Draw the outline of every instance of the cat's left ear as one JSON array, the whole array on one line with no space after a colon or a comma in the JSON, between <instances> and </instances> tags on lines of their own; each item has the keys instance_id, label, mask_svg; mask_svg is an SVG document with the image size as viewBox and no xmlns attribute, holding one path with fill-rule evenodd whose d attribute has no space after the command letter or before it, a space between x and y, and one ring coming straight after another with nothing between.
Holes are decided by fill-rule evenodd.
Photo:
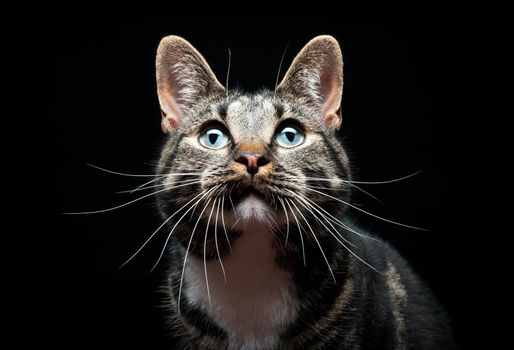
<instances>
[{"instance_id":1,"label":"cat's left ear","mask_svg":"<svg viewBox=\"0 0 514 350\"><path fill-rule=\"evenodd\" d=\"M179 36L167 36L161 40L157 51L156 64L156 72L158 96L163 119L161 124L163 132L167 134L173 132L196 104L203 99L224 94L225 89L219 82L204 58L189 42Z\"/></svg>"},{"instance_id":2,"label":"cat's left ear","mask_svg":"<svg viewBox=\"0 0 514 350\"><path fill-rule=\"evenodd\" d=\"M343 85L343 61L340 47L336 39L331 36L325 35L316 37L306 44L294 60L276 91L293 97L313 108L318 115L322 118L326 124L338 129L341 124L341 105Z\"/></svg>"}]
</instances>

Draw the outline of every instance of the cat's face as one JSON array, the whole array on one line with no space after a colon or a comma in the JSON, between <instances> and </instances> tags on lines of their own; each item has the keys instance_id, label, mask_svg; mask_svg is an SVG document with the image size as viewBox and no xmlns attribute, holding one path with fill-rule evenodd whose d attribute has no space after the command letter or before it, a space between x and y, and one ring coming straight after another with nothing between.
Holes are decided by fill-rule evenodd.
<instances>
[{"instance_id":1,"label":"cat's face","mask_svg":"<svg viewBox=\"0 0 514 350\"><path fill-rule=\"evenodd\" d=\"M252 94L225 91L199 53L186 41L177 37L166 37L160 44L157 60L157 75L159 98L163 115L162 128L170 137L163 151L158 171L167 190L161 192L159 198L160 207L165 218L176 215L172 226L177 226L177 236L184 245L190 245L191 230L180 230L182 224L178 219L186 213L184 221L194 218L201 219L204 226L229 225L252 223L267 225L279 231L288 223L293 226L302 216L318 214L331 199L316 191L333 195L336 190L341 197L342 181L348 178L348 163L346 155L335 134L341 123L340 108L342 88L342 60L339 46L332 37L323 36L313 39L297 56L276 92L268 91Z\"/></svg>"}]
</instances>

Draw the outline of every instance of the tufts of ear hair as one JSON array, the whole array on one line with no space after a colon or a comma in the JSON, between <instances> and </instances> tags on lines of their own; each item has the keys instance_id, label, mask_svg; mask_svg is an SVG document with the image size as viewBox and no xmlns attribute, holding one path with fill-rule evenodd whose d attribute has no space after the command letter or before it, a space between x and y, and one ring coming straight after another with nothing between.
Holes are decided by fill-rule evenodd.
<instances>
[{"instance_id":1,"label":"tufts of ear hair","mask_svg":"<svg viewBox=\"0 0 514 350\"><path fill-rule=\"evenodd\" d=\"M340 47L336 39L331 36L325 35L316 37L306 44L300 52L295 58L278 87L277 92L282 94L289 95L312 108L324 120L326 124L336 129L340 127L342 119L340 110L342 97L343 83L343 61Z\"/></svg>"},{"instance_id":2,"label":"tufts of ear hair","mask_svg":"<svg viewBox=\"0 0 514 350\"><path fill-rule=\"evenodd\" d=\"M206 61L203 57L189 42L182 38L177 36L167 36L161 40L157 50L156 67L157 90L162 116L163 117L161 125L164 133L171 133L178 127L184 115L188 113L192 107L202 99L219 94L224 94L224 88L217 79Z\"/></svg>"}]
</instances>

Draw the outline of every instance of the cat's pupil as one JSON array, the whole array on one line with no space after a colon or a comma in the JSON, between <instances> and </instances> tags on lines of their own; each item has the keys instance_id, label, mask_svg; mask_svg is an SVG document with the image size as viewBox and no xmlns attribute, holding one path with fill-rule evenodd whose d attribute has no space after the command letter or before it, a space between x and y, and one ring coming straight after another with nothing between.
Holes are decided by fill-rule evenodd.
<instances>
[{"instance_id":1,"label":"cat's pupil","mask_svg":"<svg viewBox=\"0 0 514 350\"><path fill-rule=\"evenodd\" d=\"M208 135L209 142L212 144L215 144L217 140L219 135L214 133L212 133Z\"/></svg>"},{"instance_id":2,"label":"cat's pupil","mask_svg":"<svg viewBox=\"0 0 514 350\"><path fill-rule=\"evenodd\" d=\"M295 133L293 132L285 132L285 135L289 142L292 142L293 141L295 137Z\"/></svg>"}]
</instances>

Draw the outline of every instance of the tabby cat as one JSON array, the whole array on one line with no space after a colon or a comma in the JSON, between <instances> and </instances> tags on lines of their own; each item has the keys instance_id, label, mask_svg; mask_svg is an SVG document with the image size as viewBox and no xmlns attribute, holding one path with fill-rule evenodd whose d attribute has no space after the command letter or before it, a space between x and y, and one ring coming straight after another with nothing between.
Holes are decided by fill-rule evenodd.
<instances>
[{"instance_id":1,"label":"tabby cat","mask_svg":"<svg viewBox=\"0 0 514 350\"><path fill-rule=\"evenodd\" d=\"M177 36L167 36L159 44L156 62L158 95L162 116L162 129L168 138L157 169L158 186L157 203L169 232L162 256L169 261L166 289L170 328L179 349L446 349L454 347L449 323L444 312L426 287L393 248L360 229L349 225L351 211L360 209L349 202L350 190L354 187L348 157L336 134L341 125L341 104L343 84L343 60L338 42L332 36L319 36L310 41L295 58L277 89L250 93L226 89L218 81L202 55L187 41Z\"/></svg>"}]
</instances>

